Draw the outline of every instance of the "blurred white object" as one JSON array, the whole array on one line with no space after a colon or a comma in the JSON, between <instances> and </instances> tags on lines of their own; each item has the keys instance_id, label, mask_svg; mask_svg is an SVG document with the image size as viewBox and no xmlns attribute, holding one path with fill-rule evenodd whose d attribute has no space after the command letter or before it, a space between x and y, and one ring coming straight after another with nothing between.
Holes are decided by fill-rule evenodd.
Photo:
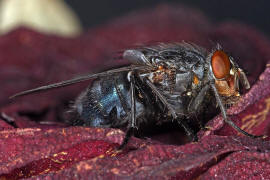
<instances>
[{"instance_id":1,"label":"blurred white object","mask_svg":"<svg viewBox=\"0 0 270 180\"><path fill-rule=\"evenodd\" d=\"M20 26L29 27L38 31L47 33L51 34L55 34L65 36L75 36L79 34L82 29L79 20L75 14L66 4L63 0L0 0L0 34L6 33Z\"/></svg>"}]
</instances>

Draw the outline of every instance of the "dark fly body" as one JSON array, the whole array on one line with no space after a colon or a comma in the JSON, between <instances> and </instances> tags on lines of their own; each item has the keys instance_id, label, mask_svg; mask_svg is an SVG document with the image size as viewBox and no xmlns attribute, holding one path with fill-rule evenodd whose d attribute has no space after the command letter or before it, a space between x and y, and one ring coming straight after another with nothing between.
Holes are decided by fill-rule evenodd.
<instances>
[{"instance_id":1,"label":"dark fly body","mask_svg":"<svg viewBox=\"0 0 270 180\"><path fill-rule=\"evenodd\" d=\"M16 94L13 97L24 95L31 93L65 86L91 79L96 79L76 100L72 110L77 115L72 125L119 128L125 126L127 127L127 133L120 147L123 148L127 143L134 130L140 127L140 124L150 122L156 124L160 124L171 121L176 121L184 129L186 133L192 140L197 141L197 136L187 122L187 119L191 119L203 112L204 105L211 103L217 104L225 121L236 130L241 133L252 138L261 137L250 134L241 129L227 117L225 106L228 104L234 104L240 98L239 89L239 81L244 89L249 89L250 86L245 74L232 57L227 54L219 45L210 52L194 44L184 43L165 44L161 44L157 46L137 48L124 51L123 55L123 59L129 61L131 65L95 74L90 74L69 80L44 86Z\"/></svg>"}]
</instances>

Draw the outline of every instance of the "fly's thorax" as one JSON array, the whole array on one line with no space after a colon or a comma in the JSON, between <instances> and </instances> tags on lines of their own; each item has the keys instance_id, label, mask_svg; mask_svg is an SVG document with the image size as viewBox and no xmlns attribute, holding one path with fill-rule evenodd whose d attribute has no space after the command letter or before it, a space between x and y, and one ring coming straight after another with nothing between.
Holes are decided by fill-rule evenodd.
<instances>
[{"instance_id":1,"label":"fly's thorax","mask_svg":"<svg viewBox=\"0 0 270 180\"><path fill-rule=\"evenodd\" d=\"M175 68L166 68L165 66L159 65L156 69L149 73L148 74L148 78L151 82L159 87L160 87L165 90L166 89L170 89L174 87L172 86L175 86L176 71Z\"/></svg>"}]
</instances>

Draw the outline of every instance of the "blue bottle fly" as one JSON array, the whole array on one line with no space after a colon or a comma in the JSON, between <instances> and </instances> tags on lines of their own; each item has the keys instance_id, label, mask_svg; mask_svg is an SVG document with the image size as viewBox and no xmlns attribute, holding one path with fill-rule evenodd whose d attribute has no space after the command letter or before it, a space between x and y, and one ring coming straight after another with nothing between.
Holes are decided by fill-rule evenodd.
<instances>
[{"instance_id":1,"label":"blue bottle fly","mask_svg":"<svg viewBox=\"0 0 270 180\"><path fill-rule=\"evenodd\" d=\"M205 49L194 44L182 42L183 43L165 44L160 44L156 46L144 47L126 50L123 54L123 59L128 61L131 65L113 69L95 74L91 74L25 91L14 95L13 97L21 96L32 93L65 86L91 79L96 79L90 86L79 95L75 102L71 111L76 114L72 122L73 125L78 125L98 127L110 127L114 128L127 127L126 135L120 147L123 148L127 143L133 133L134 129L140 128L140 124L145 123L160 124L168 122L175 121L184 129L186 134L193 140L197 141L197 136L187 122L187 119L192 119L196 115L202 113L206 105L210 103L217 104L226 123L242 134L254 138L263 136L256 136L248 133L241 129L228 118L225 107L238 101L240 97L239 88L239 83L246 89L251 88L246 76L242 69L237 65L233 58L226 53L219 45L209 52Z\"/></svg>"}]
</instances>

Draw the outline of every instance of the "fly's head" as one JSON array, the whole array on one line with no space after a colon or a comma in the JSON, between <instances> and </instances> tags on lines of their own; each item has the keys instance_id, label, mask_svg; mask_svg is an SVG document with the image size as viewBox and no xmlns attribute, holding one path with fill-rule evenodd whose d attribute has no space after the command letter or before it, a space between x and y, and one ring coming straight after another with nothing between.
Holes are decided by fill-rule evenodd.
<instances>
[{"instance_id":1,"label":"fly's head","mask_svg":"<svg viewBox=\"0 0 270 180\"><path fill-rule=\"evenodd\" d=\"M224 102L224 103L228 105L233 104L238 101L240 97L239 88L239 80L240 82L242 87L246 88L244 89L249 89L250 85L246 76L242 69L234 62L234 59L225 52L219 47L217 47L208 57L210 75L215 82L216 89L217 89L219 94L222 98Z\"/></svg>"}]
</instances>

